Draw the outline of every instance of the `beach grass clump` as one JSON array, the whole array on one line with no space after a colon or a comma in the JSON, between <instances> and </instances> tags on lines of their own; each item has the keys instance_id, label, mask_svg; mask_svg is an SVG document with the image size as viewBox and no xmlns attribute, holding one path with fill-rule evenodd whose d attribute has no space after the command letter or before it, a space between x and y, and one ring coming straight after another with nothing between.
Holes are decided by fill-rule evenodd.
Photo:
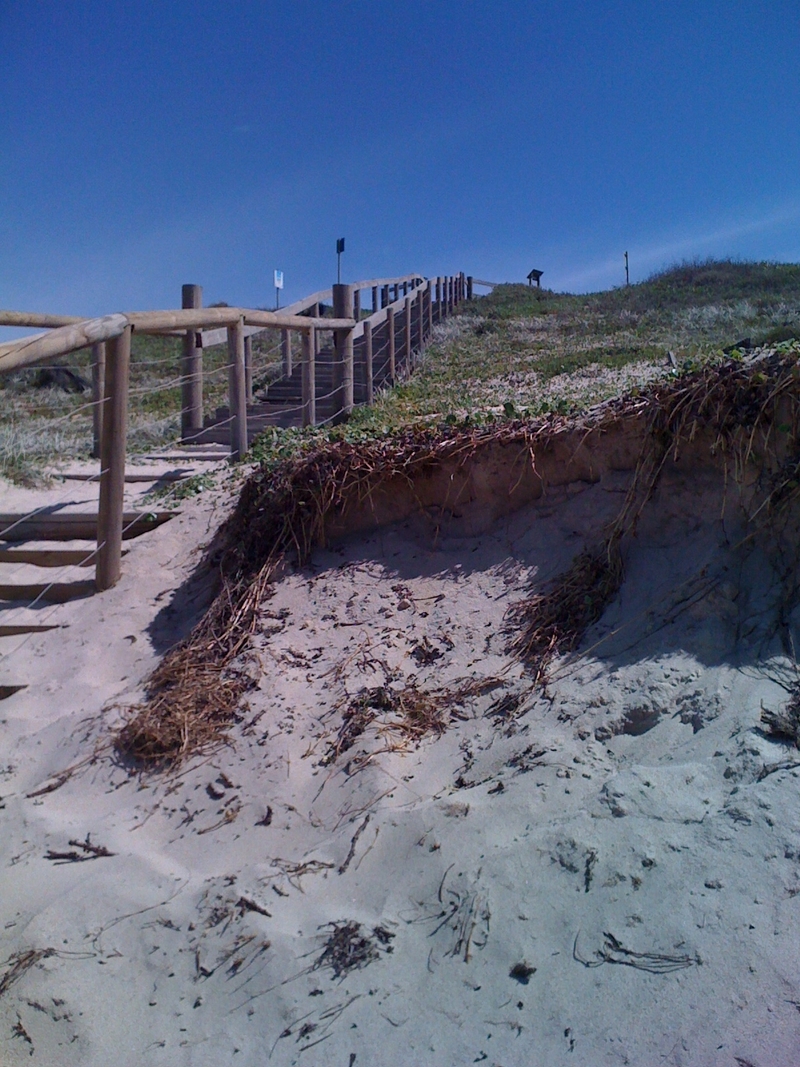
<instances>
[{"instance_id":1,"label":"beach grass clump","mask_svg":"<svg viewBox=\"0 0 800 1067\"><path fill-rule=\"evenodd\" d=\"M761 713L761 722L764 732L773 739L800 748L800 685L796 685L785 707L778 710L773 710L763 707Z\"/></svg>"},{"instance_id":2,"label":"beach grass clump","mask_svg":"<svg viewBox=\"0 0 800 1067\"><path fill-rule=\"evenodd\" d=\"M554 579L547 589L513 605L509 613L509 629L513 635L510 648L529 667L536 683L545 681L547 668L554 656L570 652L577 648L590 626L598 621L619 590L623 577L623 565L619 538L613 538L599 546L581 552L563 574Z\"/></svg>"}]
</instances>

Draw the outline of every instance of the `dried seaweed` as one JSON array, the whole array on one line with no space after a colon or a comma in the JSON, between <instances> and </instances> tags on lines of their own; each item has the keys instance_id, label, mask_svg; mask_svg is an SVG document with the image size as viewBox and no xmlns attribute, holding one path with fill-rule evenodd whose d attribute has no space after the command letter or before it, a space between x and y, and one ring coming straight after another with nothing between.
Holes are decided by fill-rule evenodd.
<instances>
[{"instance_id":1,"label":"dried seaweed","mask_svg":"<svg viewBox=\"0 0 800 1067\"><path fill-rule=\"evenodd\" d=\"M2 966L6 968L0 976L0 998L4 995L12 985L41 960L49 957L55 954L56 950L51 948L45 949L32 949L22 952L12 954Z\"/></svg>"},{"instance_id":2,"label":"dried seaweed","mask_svg":"<svg viewBox=\"0 0 800 1067\"><path fill-rule=\"evenodd\" d=\"M44 858L61 863L66 862L83 862L100 858L112 857L116 854L104 846L93 844L90 839L90 834L87 834L86 839L82 841L74 839L69 839L70 851L62 851L48 850Z\"/></svg>"},{"instance_id":3,"label":"dried seaweed","mask_svg":"<svg viewBox=\"0 0 800 1067\"><path fill-rule=\"evenodd\" d=\"M746 361L734 357L675 378L654 382L645 392L612 400L580 416L553 415L480 427L416 427L361 443L339 440L313 445L305 455L257 470L246 482L235 513L223 527L207 563L221 574L221 591L192 633L166 655L146 683L145 702L128 709L115 741L120 754L146 764L174 764L188 755L222 743L239 714L241 701L253 682L245 668L251 637L257 628L259 607L268 596L276 569L290 555L302 564L323 538L327 519L369 499L378 487L398 478L412 487L416 478L447 464L461 469L483 450L513 444L534 463L536 454L552 448L559 439L596 439L626 424L643 442L631 489L615 522L547 591L535 593L512 611L512 650L528 662L537 678L543 679L552 656L575 648L621 586L624 542L635 533L640 513L652 496L667 460L702 435L704 447L742 482L747 465L757 470L762 499L753 517L776 523L800 494L800 445L798 441L798 368L795 354L779 352Z\"/></svg>"},{"instance_id":4,"label":"dried seaweed","mask_svg":"<svg viewBox=\"0 0 800 1067\"><path fill-rule=\"evenodd\" d=\"M762 707L761 714L761 722L765 733L777 740L800 748L800 687L795 687L793 694L785 708L775 711Z\"/></svg>"},{"instance_id":5,"label":"dried seaweed","mask_svg":"<svg viewBox=\"0 0 800 1067\"><path fill-rule=\"evenodd\" d=\"M374 725L386 740L387 750L394 750L408 744L417 743L428 736L441 736L455 718L463 717L459 710L469 700L503 684L499 679L492 677L484 679L471 679L456 685L429 691L422 690L413 682L401 688L385 686L364 689L344 708L339 732L321 761L322 765L330 765L351 748L367 729Z\"/></svg>"},{"instance_id":6,"label":"dried seaweed","mask_svg":"<svg viewBox=\"0 0 800 1067\"><path fill-rule=\"evenodd\" d=\"M511 643L512 651L529 665L537 682L543 680L549 660L555 655L574 650L590 626L600 618L607 605L620 589L623 571L619 537L599 548L581 553L564 574L554 581L548 589L514 605L508 614L515 635Z\"/></svg>"},{"instance_id":7,"label":"dried seaweed","mask_svg":"<svg viewBox=\"0 0 800 1067\"><path fill-rule=\"evenodd\" d=\"M616 595L623 580L623 545L635 534L640 515L653 496L668 458L677 459L682 449L704 433L709 453L718 456L726 474L730 465L741 486L747 465L756 465L762 500L748 517L754 528L776 523L800 494L800 443L798 439L798 366L795 356L772 355L746 364L734 358L670 381L654 383L638 405L633 397L620 398L605 407L617 410L620 421L630 419L635 413L647 420L636 470L621 510L597 545L588 547L542 592L538 592L510 608L511 650L528 664L536 681L545 681L548 665L554 656L573 651Z\"/></svg>"},{"instance_id":8,"label":"dried seaweed","mask_svg":"<svg viewBox=\"0 0 800 1067\"><path fill-rule=\"evenodd\" d=\"M390 954L393 950L390 943L395 935L381 926L375 927L371 936L363 933L361 924L353 921L326 923L332 931L320 955L314 963L311 969L331 968L335 978L339 979L353 970L361 969L379 958L381 949Z\"/></svg>"}]
</instances>

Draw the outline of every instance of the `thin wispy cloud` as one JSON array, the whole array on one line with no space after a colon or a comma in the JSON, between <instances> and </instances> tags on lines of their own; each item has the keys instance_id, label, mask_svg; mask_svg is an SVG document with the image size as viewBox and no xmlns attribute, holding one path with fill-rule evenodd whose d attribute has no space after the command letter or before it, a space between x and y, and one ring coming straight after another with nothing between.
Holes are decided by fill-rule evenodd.
<instances>
[{"instance_id":1,"label":"thin wispy cloud","mask_svg":"<svg viewBox=\"0 0 800 1067\"><path fill-rule=\"evenodd\" d=\"M724 224L713 230L664 238L655 243L642 245L632 244L627 248L634 278L638 279L676 260L698 256L737 254L734 246L744 238L765 234L774 229L789 227L796 223L800 227L800 202L792 200L761 215ZM559 276L558 287L573 291L580 291L609 284L620 284L623 268L623 250L602 260Z\"/></svg>"}]
</instances>

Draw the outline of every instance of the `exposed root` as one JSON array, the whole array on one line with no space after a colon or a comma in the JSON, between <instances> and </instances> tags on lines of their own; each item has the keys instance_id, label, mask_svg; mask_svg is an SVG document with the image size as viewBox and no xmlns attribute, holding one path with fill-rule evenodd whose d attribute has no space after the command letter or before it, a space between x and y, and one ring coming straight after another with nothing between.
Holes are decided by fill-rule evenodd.
<instances>
[{"instance_id":1,"label":"exposed root","mask_svg":"<svg viewBox=\"0 0 800 1067\"><path fill-rule=\"evenodd\" d=\"M777 740L789 743L800 749L800 688L795 687L792 697L786 707L778 711L774 711L762 707L761 716L761 722L765 733Z\"/></svg>"},{"instance_id":2,"label":"exposed root","mask_svg":"<svg viewBox=\"0 0 800 1067\"><path fill-rule=\"evenodd\" d=\"M752 525L777 527L786 517L800 490L800 447L798 443L798 369L796 357L773 356L745 365L734 359L667 383L656 383L649 392L648 425L637 466L622 508L599 545L584 550L546 590L514 605L508 615L512 628L518 630L509 647L530 667L537 683L545 680L548 663L556 656L576 650L589 627L598 620L621 586L623 575L622 543L635 534L642 510L652 498L667 460L677 459L682 448L693 441L701 431L711 435L710 453L717 455L726 472L732 464L738 485L743 485L745 468L755 468L761 499L747 517ZM617 404L630 404L630 398L622 398Z\"/></svg>"}]
</instances>

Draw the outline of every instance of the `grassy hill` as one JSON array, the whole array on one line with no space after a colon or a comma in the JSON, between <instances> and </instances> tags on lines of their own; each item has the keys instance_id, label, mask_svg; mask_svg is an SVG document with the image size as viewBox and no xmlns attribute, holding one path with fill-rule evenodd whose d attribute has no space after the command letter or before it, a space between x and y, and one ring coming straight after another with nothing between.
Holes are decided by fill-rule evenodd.
<instances>
[{"instance_id":1,"label":"grassy hill","mask_svg":"<svg viewBox=\"0 0 800 1067\"><path fill-rule=\"evenodd\" d=\"M584 295L561 294L520 285L500 285L489 295L462 304L456 315L438 327L413 376L380 396L372 409L359 409L346 427L270 432L257 443L254 458L282 457L330 433L358 441L420 421L481 421L581 407L642 386L655 379L721 356L722 350L747 337L752 345L772 345L800 336L800 265L708 261L678 265L633 286ZM61 458L86 457L91 447L91 412L88 395L36 387L37 369L0 377L0 473L25 484L35 481L42 469ZM180 396L180 340L137 335L133 346L129 446L133 452L178 439ZM227 390L226 351L217 347L205 356L206 410L225 402ZM257 362L280 359L274 336L255 345ZM90 378L88 351L60 360Z\"/></svg>"},{"instance_id":2,"label":"grassy hill","mask_svg":"<svg viewBox=\"0 0 800 1067\"><path fill-rule=\"evenodd\" d=\"M579 296L515 285L499 286L489 295L462 305L458 315L442 326L413 378L383 397L373 412L359 415L370 425L432 415L481 418L515 410L533 414L588 404L641 385L674 369L667 353L672 352L678 368L688 368L722 354L722 350L746 338L750 345L775 344L800 335L800 265L712 261L675 266L637 285Z\"/></svg>"}]
</instances>

